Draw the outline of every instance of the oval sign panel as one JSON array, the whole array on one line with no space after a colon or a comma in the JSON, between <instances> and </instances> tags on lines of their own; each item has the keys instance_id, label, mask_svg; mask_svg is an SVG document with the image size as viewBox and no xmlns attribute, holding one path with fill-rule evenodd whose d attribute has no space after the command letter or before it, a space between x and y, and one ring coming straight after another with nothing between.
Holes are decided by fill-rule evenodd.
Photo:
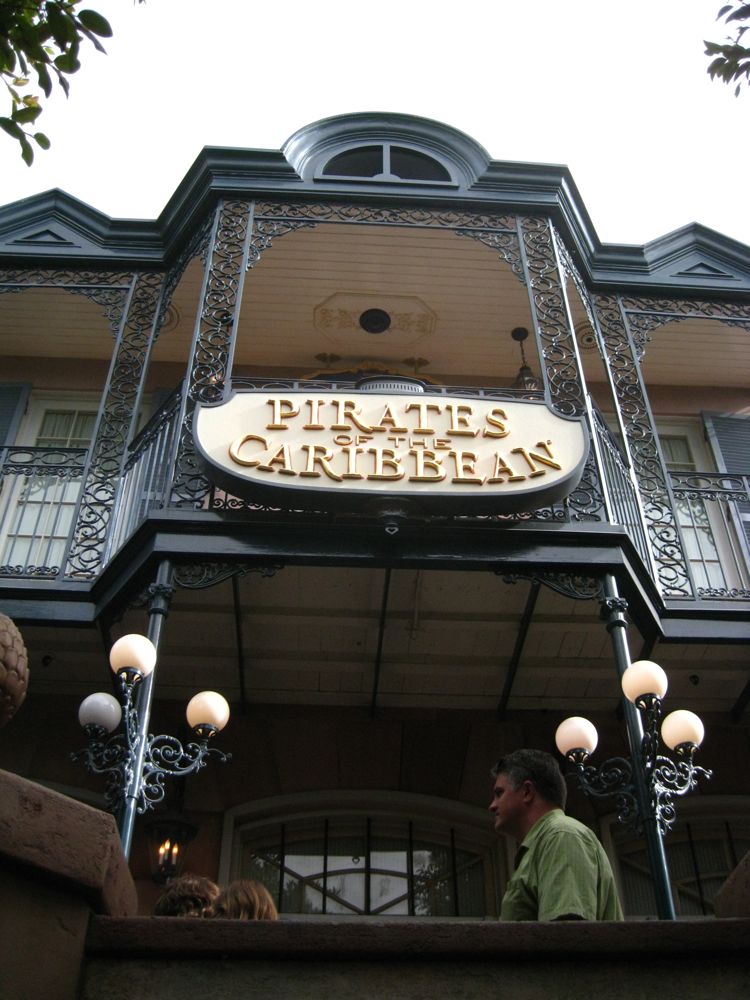
<instances>
[{"instance_id":1,"label":"oval sign panel","mask_svg":"<svg viewBox=\"0 0 750 1000\"><path fill-rule=\"evenodd\" d=\"M582 417L569 419L556 414L542 401L509 401L409 394L251 391L234 393L228 401L216 406L198 405L193 426L197 451L211 480L237 496L262 502L354 507L395 498L430 512L482 511L488 513L514 513L533 510L565 498L579 484L588 451L588 436Z\"/></svg>"}]
</instances>

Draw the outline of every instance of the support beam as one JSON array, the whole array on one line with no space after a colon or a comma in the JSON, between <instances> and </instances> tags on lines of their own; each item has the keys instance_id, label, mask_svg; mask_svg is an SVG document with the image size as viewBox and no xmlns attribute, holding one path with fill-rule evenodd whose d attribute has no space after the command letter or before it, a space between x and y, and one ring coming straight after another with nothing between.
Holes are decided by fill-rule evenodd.
<instances>
[{"instance_id":1,"label":"support beam","mask_svg":"<svg viewBox=\"0 0 750 1000\"><path fill-rule=\"evenodd\" d=\"M392 569L388 567L385 571L380 613L378 639L374 670L373 687L370 711L370 717L373 718L376 710L382 658L382 653L387 614L387 609Z\"/></svg>"},{"instance_id":2,"label":"support beam","mask_svg":"<svg viewBox=\"0 0 750 1000\"><path fill-rule=\"evenodd\" d=\"M236 574L231 577L233 600L233 605L237 654L237 664L240 694L240 703L243 713L247 710L247 701L245 675L244 643L241 616L241 607L238 578Z\"/></svg>"},{"instance_id":3,"label":"support beam","mask_svg":"<svg viewBox=\"0 0 750 1000\"><path fill-rule=\"evenodd\" d=\"M515 642L514 648L508 668L502 693L496 709L496 713L498 720L504 719L523 650L527 637L541 586L540 580L533 580L531 585Z\"/></svg>"}]
</instances>

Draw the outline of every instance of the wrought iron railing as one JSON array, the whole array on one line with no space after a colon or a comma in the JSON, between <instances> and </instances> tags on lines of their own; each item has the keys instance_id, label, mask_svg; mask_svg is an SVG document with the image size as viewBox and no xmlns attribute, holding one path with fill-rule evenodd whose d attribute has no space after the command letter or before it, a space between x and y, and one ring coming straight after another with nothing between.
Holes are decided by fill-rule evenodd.
<instances>
[{"instance_id":1,"label":"wrought iron railing","mask_svg":"<svg viewBox=\"0 0 750 1000\"><path fill-rule=\"evenodd\" d=\"M170 395L136 438L131 446L117 498L104 563L132 535L138 526L151 512L169 507L176 449L180 431L180 418L182 398L180 385Z\"/></svg>"},{"instance_id":2,"label":"wrought iron railing","mask_svg":"<svg viewBox=\"0 0 750 1000\"><path fill-rule=\"evenodd\" d=\"M624 527L645 564L649 566L652 555L644 525L644 520L633 475L619 446L617 441L597 409L591 407L589 413L595 440L594 445L602 472L603 488L606 495L609 511L609 520Z\"/></svg>"},{"instance_id":3,"label":"wrought iron railing","mask_svg":"<svg viewBox=\"0 0 750 1000\"><path fill-rule=\"evenodd\" d=\"M86 450L10 447L0 450L0 576L78 578L66 569L87 455ZM180 488L178 469L193 462L181 452L191 445L181 391L178 386L131 445L109 525L109 535L101 569L151 513L172 508L212 511L246 519L328 519L332 515L320 510L281 510L233 496L206 481L187 496ZM750 598L750 476L713 473L671 473L675 519L686 553L679 572L692 583L689 593L664 592L666 598L739 600ZM510 522L572 524L595 522L621 525L627 532L648 571L657 582L666 567L664 547L657 548L647 532L648 503L638 496L634 475L621 448L599 413L591 407L588 412L593 447L581 483L566 500L546 508L514 516L460 516L450 520L506 525ZM305 389L354 390L354 381L242 379L234 387L259 391ZM426 392L493 399L541 398L541 393L489 388L428 386Z\"/></svg>"}]
</instances>

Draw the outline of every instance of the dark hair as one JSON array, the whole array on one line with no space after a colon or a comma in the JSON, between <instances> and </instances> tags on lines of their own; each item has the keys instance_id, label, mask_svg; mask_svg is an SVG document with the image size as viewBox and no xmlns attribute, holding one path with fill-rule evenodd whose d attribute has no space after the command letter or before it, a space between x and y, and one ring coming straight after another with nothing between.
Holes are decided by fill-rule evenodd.
<instances>
[{"instance_id":1,"label":"dark hair","mask_svg":"<svg viewBox=\"0 0 750 1000\"><path fill-rule=\"evenodd\" d=\"M176 916L199 917L210 916L212 906L219 893L219 888L214 882L206 877L187 873L172 880L156 904L154 911L155 916Z\"/></svg>"},{"instance_id":2,"label":"dark hair","mask_svg":"<svg viewBox=\"0 0 750 1000\"><path fill-rule=\"evenodd\" d=\"M538 794L550 805L564 809L567 798L567 786L557 761L552 755L544 751L532 749L519 749L508 754L499 760L491 772L494 778L503 773L507 776L512 787L517 790L524 781L530 781L535 787Z\"/></svg>"},{"instance_id":3,"label":"dark hair","mask_svg":"<svg viewBox=\"0 0 750 1000\"><path fill-rule=\"evenodd\" d=\"M221 891L213 909L213 916L220 918L259 920L276 920L278 915L276 907L269 892L262 883L252 880L238 880L231 883Z\"/></svg>"}]
</instances>

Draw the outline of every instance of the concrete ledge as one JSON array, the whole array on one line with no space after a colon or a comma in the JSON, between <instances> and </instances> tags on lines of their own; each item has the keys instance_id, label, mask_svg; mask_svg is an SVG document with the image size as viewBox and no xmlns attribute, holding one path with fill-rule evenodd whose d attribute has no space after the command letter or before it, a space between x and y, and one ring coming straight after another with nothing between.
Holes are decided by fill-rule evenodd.
<instances>
[{"instance_id":1,"label":"concrete ledge","mask_svg":"<svg viewBox=\"0 0 750 1000\"><path fill-rule=\"evenodd\" d=\"M75 1000L79 997L88 924L92 910L122 917L137 911L136 891L123 855L116 826L112 817L5 771L0 771L0 994L14 1000Z\"/></svg>"},{"instance_id":2,"label":"concrete ledge","mask_svg":"<svg viewBox=\"0 0 750 1000\"><path fill-rule=\"evenodd\" d=\"M272 957L305 961L402 959L496 961L504 956L537 960L541 957L580 961L586 956L637 956L722 955L739 959L750 969L750 920L649 921L606 923L508 923L474 920L389 920L318 918L305 920L283 919L276 922L144 917L126 919L92 917L87 938L88 956L159 958L181 956L191 959L240 958L249 960Z\"/></svg>"},{"instance_id":3,"label":"concrete ledge","mask_svg":"<svg viewBox=\"0 0 750 1000\"><path fill-rule=\"evenodd\" d=\"M162 918L121 919L95 916L89 926L83 1000L184 1000L187 995L207 1000L332 1000L360 1000L364 997L386 997L390 1000L477 1000L503 996L517 1000L578 1000L589 995L604 1000L631 1000L656 996L695 1000L746 1000L750 993L749 920L591 924L503 924L487 921L387 920L319 918L256 922Z\"/></svg>"},{"instance_id":4,"label":"concrete ledge","mask_svg":"<svg viewBox=\"0 0 750 1000\"><path fill-rule=\"evenodd\" d=\"M135 888L122 852L114 817L5 771L0 771L0 866L24 871L30 876L82 896L96 912L120 916L137 913L137 898Z\"/></svg>"}]
</instances>

